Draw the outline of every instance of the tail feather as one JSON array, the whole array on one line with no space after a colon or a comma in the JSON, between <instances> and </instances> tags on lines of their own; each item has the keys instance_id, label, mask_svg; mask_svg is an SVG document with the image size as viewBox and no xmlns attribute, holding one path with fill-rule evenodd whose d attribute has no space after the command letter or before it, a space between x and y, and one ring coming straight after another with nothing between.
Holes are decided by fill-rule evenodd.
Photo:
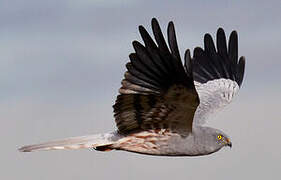
<instances>
[{"instance_id":1,"label":"tail feather","mask_svg":"<svg viewBox=\"0 0 281 180\"><path fill-rule=\"evenodd\" d=\"M111 133L107 133L109 134L101 134L91 135L85 136L75 137L64 139L46 142L44 143L25 146L24 146L18 149L21 152L30 152L34 151L51 150L73 149L95 148L100 146L104 146L113 144L114 142L111 138L115 135Z\"/></svg>"}]
</instances>

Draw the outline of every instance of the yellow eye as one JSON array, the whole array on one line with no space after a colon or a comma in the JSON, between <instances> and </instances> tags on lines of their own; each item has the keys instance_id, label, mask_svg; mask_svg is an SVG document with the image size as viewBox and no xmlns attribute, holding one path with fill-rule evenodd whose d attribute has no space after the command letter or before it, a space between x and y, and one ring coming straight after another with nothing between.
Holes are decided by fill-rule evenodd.
<instances>
[{"instance_id":1,"label":"yellow eye","mask_svg":"<svg viewBox=\"0 0 281 180\"><path fill-rule=\"evenodd\" d=\"M218 135L217 137L220 141L222 139L222 135Z\"/></svg>"}]
</instances>

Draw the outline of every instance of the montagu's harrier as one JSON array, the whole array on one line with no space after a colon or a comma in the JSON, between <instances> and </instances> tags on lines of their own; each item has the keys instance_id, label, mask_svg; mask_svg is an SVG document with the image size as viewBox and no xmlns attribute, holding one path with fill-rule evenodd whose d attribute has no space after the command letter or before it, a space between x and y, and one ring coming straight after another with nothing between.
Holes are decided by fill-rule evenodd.
<instances>
[{"instance_id":1,"label":"montagu's harrier","mask_svg":"<svg viewBox=\"0 0 281 180\"><path fill-rule=\"evenodd\" d=\"M229 104L238 91L243 79L245 64L245 58L241 56L238 61L238 39L237 34L234 30L230 36L227 47L225 32L220 27L217 32L216 43L216 48L211 36L207 33L204 38L204 49L198 47L194 49L193 58L191 58L189 49L185 51L184 64L183 66L178 48L173 22L168 23L168 46L166 43L158 23L156 19L152 19L152 28L155 39L155 42L142 25L138 27L144 44L134 40L133 45L135 52L129 55L130 61L126 64L127 70L122 81L122 86L119 90L119 94L114 105L114 115L117 127L116 132L95 135L91 135L71 138L33 145L25 146L19 149L21 152L29 152L39 150L47 150L93 148L100 151L121 150L152 155L175 156L194 156L211 154L219 150L223 147L232 145L228 136L220 130L210 127L202 126L209 115Z\"/></svg>"}]
</instances>

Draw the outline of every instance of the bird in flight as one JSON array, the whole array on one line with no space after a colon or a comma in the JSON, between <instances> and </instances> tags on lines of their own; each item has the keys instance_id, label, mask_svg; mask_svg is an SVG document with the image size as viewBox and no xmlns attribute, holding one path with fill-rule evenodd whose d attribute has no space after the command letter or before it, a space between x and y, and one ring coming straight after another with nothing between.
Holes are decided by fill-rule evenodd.
<instances>
[{"instance_id":1,"label":"bird in flight","mask_svg":"<svg viewBox=\"0 0 281 180\"><path fill-rule=\"evenodd\" d=\"M168 36L168 46L157 21L154 17L152 20L152 29L155 40L154 41L143 26L139 26L139 31L143 40L143 44L137 41L132 42L135 52L129 55L130 62L126 64L127 70L121 83L122 85L119 90L119 94L113 107L115 120L117 128L115 132L76 137L21 147L18 151L27 152L42 150L77 149L86 148L93 148L99 151L121 150L126 151L150 155L169 156L194 156L207 155L216 152L226 146L232 146L229 136L220 130L210 127L202 126L211 114L215 113L231 102L241 86L243 80L245 64L245 59L243 56L238 59L238 39L236 30L232 32L227 45L226 37L223 29L219 28L217 32L216 41L216 48L210 34L205 34L204 39L204 49L197 47L194 49L193 58L191 58L190 51L186 49L184 57L184 65L182 62L177 43L174 26L173 22L169 22L167 30Z\"/></svg>"}]
</instances>

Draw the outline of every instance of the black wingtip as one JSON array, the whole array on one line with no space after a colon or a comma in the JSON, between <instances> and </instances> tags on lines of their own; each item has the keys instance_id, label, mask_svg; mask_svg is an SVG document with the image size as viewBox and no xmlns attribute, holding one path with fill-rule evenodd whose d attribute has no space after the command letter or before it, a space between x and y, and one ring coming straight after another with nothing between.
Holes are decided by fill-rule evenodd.
<instances>
[{"instance_id":1,"label":"black wingtip","mask_svg":"<svg viewBox=\"0 0 281 180\"><path fill-rule=\"evenodd\" d=\"M208 39L212 39L212 36L208 33L207 32L204 36L204 41L206 41Z\"/></svg>"},{"instance_id":2,"label":"black wingtip","mask_svg":"<svg viewBox=\"0 0 281 180\"><path fill-rule=\"evenodd\" d=\"M193 77L192 72L192 67L191 58L190 51L188 48L185 52L184 57L184 66L187 73L189 77Z\"/></svg>"},{"instance_id":3,"label":"black wingtip","mask_svg":"<svg viewBox=\"0 0 281 180\"><path fill-rule=\"evenodd\" d=\"M135 48L141 45L141 43L135 40L132 42L133 47Z\"/></svg>"},{"instance_id":4,"label":"black wingtip","mask_svg":"<svg viewBox=\"0 0 281 180\"><path fill-rule=\"evenodd\" d=\"M158 20L156 18L152 18L151 23L152 29L154 34L155 31L161 31L161 30Z\"/></svg>"},{"instance_id":5,"label":"black wingtip","mask_svg":"<svg viewBox=\"0 0 281 180\"><path fill-rule=\"evenodd\" d=\"M219 27L217 31L219 33L224 33L224 29L221 27Z\"/></svg>"},{"instance_id":6,"label":"black wingtip","mask_svg":"<svg viewBox=\"0 0 281 180\"><path fill-rule=\"evenodd\" d=\"M216 53L216 51L212 36L208 33L207 32L204 36L204 49L210 53L212 54Z\"/></svg>"},{"instance_id":7,"label":"black wingtip","mask_svg":"<svg viewBox=\"0 0 281 180\"><path fill-rule=\"evenodd\" d=\"M225 36L225 32L223 28L221 27L219 27L217 31L217 35L220 35Z\"/></svg>"},{"instance_id":8,"label":"black wingtip","mask_svg":"<svg viewBox=\"0 0 281 180\"><path fill-rule=\"evenodd\" d=\"M242 55L239 59L238 65L237 68L237 74L238 78L237 76L238 82L237 82L239 86L240 88L241 86L244 78L245 66L245 62L246 64L245 59L245 57L243 56Z\"/></svg>"},{"instance_id":9,"label":"black wingtip","mask_svg":"<svg viewBox=\"0 0 281 180\"><path fill-rule=\"evenodd\" d=\"M233 30L230 35L230 37L234 36L238 37L238 34L236 30Z\"/></svg>"},{"instance_id":10,"label":"black wingtip","mask_svg":"<svg viewBox=\"0 0 281 180\"><path fill-rule=\"evenodd\" d=\"M157 19L154 17L153 19L152 17L151 23L152 25L159 24Z\"/></svg>"},{"instance_id":11,"label":"black wingtip","mask_svg":"<svg viewBox=\"0 0 281 180\"><path fill-rule=\"evenodd\" d=\"M146 29L142 26L144 25L139 25L138 28L140 32L144 30Z\"/></svg>"},{"instance_id":12,"label":"black wingtip","mask_svg":"<svg viewBox=\"0 0 281 180\"><path fill-rule=\"evenodd\" d=\"M180 56L180 52L179 52L177 40L176 35L175 29L174 25L172 21L170 21L168 25L167 34L168 32L168 41L171 52L177 59L181 59Z\"/></svg>"},{"instance_id":13,"label":"black wingtip","mask_svg":"<svg viewBox=\"0 0 281 180\"><path fill-rule=\"evenodd\" d=\"M168 24L168 30L169 28L169 27L174 29L174 25L173 21L170 21Z\"/></svg>"},{"instance_id":14,"label":"black wingtip","mask_svg":"<svg viewBox=\"0 0 281 180\"><path fill-rule=\"evenodd\" d=\"M129 59L132 59L136 57L136 53L130 53L129 55Z\"/></svg>"},{"instance_id":15,"label":"black wingtip","mask_svg":"<svg viewBox=\"0 0 281 180\"><path fill-rule=\"evenodd\" d=\"M245 57L243 56L241 56L239 60L239 63L241 61L245 63Z\"/></svg>"},{"instance_id":16,"label":"black wingtip","mask_svg":"<svg viewBox=\"0 0 281 180\"><path fill-rule=\"evenodd\" d=\"M237 82L238 85L241 86L243 80L245 65L245 58L241 57L238 62L238 35L235 30L231 32L229 39L228 44L227 43L225 34L224 29L220 27L217 31L217 39L216 37L217 45L217 51L216 49L211 35L207 33L204 37L204 50L198 47L194 49L193 61L191 62L194 64L193 73L195 81L199 82L204 83L210 80L221 78L230 79Z\"/></svg>"},{"instance_id":17,"label":"black wingtip","mask_svg":"<svg viewBox=\"0 0 281 180\"><path fill-rule=\"evenodd\" d=\"M236 31L232 31L229 38L228 49L228 54L229 58L233 65L237 65L238 61L238 36Z\"/></svg>"},{"instance_id":18,"label":"black wingtip","mask_svg":"<svg viewBox=\"0 0 281 180\"><path fill-rule=\"evenodd\" d=\"M217 45L226 45L226 37L224 29L220 27L221 28L218 28L216 36L217 38Z\"/></svg>"},{"instance_id":19,"label":"black wingtip","mask_svg":"<svg viewBox=\"0 0 281 180\"><path fill-rule=\"evenodd\" d=\"M175 36L175 27L172 21L171 21L168 23L168 28L167 28L168 36L169 34ZM171 34L170 33L171 33Z\"/></svg>"},{"instance_id":20,"label":"black wingtip","mask_svg":"<svg viewBox=\"0 0 281 180\"><path fill-rule=\"evenodd\" d=\"M223 28L220 27L217 31L216 37L217 47L218 54L222 57L227 57L227 53L226 40L226 36L224 31Z\"/></svg>"},{"instance_id":21,"label":"black wingtip","mask_svg":"<svg viewBox=\"0 0 281 180\"><path fill-rule=\"evenodd\" d=\"M203 55L204 51L201 47L195 47L193 51L193 57L195 58L200 56Z\"/></svg>"},{"instance_id":22,"label":"black wingtip","mask_svg":"<svg viewBox=\"0 0 281 180\"><path fill-rule=\"evenodd\" d=\"M207 32L204 36L204 41L205 51L206 49L206 45L207 45L211 42L209 41L213 41L211 35L208 33Z\"/></svg>"}]
</instances>

